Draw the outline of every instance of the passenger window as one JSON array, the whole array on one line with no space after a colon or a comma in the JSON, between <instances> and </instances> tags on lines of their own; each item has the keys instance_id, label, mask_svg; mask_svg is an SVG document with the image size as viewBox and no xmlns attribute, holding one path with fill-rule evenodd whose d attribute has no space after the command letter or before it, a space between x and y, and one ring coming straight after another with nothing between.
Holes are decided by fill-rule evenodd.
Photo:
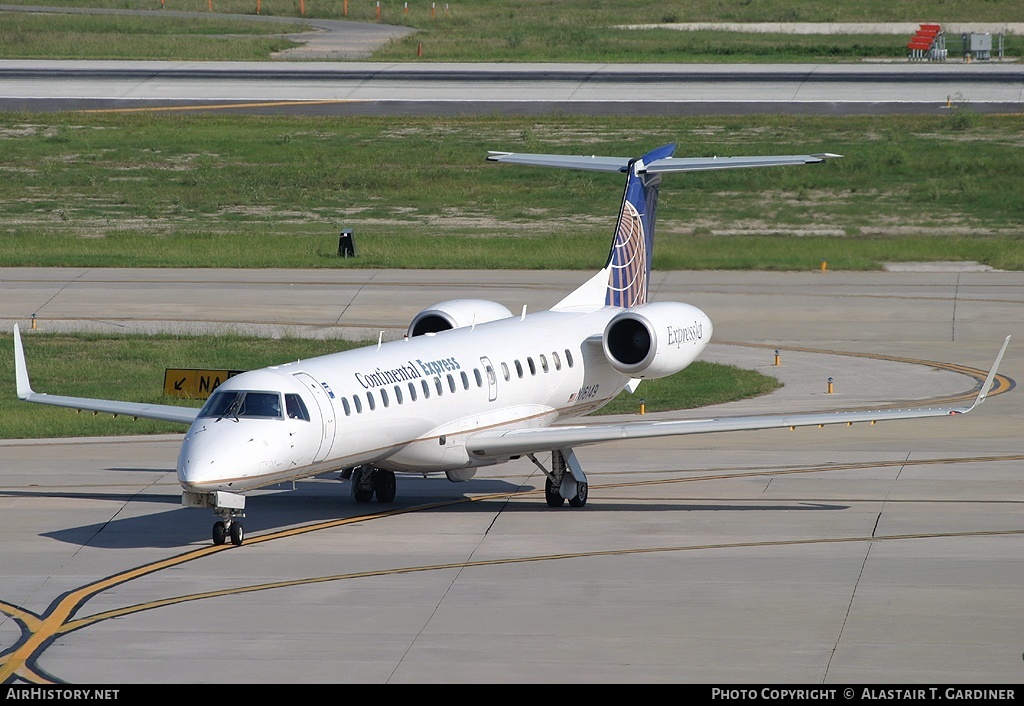
<instances>
[{"instance_id":1,"label":"passenger window","mask_svg":"<svg viewBox=\"0 0 1024 706\"><path fill-rule=\"evenodd\" d=\"M447 374L447 379L450 391L450 392L454 393L456 390L456 386L455 381L451 374Z\"/></svg>"},{"instance_id":2,"label":"passenger window","mask_svg":"<svg viewBox=\"0 0 1024 706\"><path fill-rule=\"evenodd\" d=\"M389 398L385 389L381 389L380 392L381 397L383 406L386 408L389 406Z\"/></svg>"},{"instance_id":3,"label":"passenger window","mask_svg":"<svg viewBox=\"0 0 1024 706\"><path fill-rule=\"evenodd\" d=\"M429 399L430 395L430 389L426 380L421 380L422 389L423 391L423 395L425 399Z\"/></svg>"},{"instance_id":4,"label":"passenger window","mask_svg":"<svg viewBox=\"0 0 1024 706\"><path fill-rule=\"evenodd\" d=\"M519 361L517 360L514 362L518 378L522 379L524 374L523 369Z\"/></svg>"},{"instance_id":5,"label":"passenger window","mask_svg":"<svg viewBox=\"0 0 1024 706\"><path fill-rule=\"evenodd\" d=\"M351 416L351 408L347 398L342 397L342 404L345 416Z\"/></svg>"},{"instance_id":6,"label":"passenger window","mask_svg":"<svg viewBox=\"0 0 1024 706\"><path fill-rule=\"evenodd\" d=\"M401 405L403 402L403 397L402 392L400 386L396 385L394 388L395 395L397 403Z\"/></svg>"},{"instance_id":7,"label":"passenger window","mask_svg":"<svg viewBox=\"0 0 1024 706\"><path fill-rule=\"evenodd\" d=\"M506 382L510 380L510 372L507 364L502 361L501 366L504 379Z\"/></svg>"},{"instance_id":8,"label":"passenger window","mask_svg":"<svg viewBox=\"0 0 1024 706\"><path fill-rule=\"evenodd\" d=\"M561 361L559 356L556 351L552 353L552 358L556 371L561 370Z\"/></svg>"},{"instance_id":9,"label":"passenger window","mask_svg":"<svg viewBox=\"0 0 1024 706\"><path fill-rule=\"evenodd\" d=\"M536 373L536 368L533 360L532 357L528 357L527 360L531 375L535 375Z\"/></svg>"},{"instance_id":10,"label":"passenger window","mask_svg":"<svg viewBox=\"0 0 1024 706\"><path fill-rule=\"evenodd\" d=\"M435 387L436 391L439 396L443 394L443 389L440 377L435 377L434 379Z\"/></svg>"},{"instance_id":11,"label":"passenger window","mask_svg":"<svg viewBox=\"0 0 1024 706\"><path fill-rule=\"evenodd\" d=\"M354 395L353 400L355 407L357 413L362 413L362 405L360 397L358 395Z\"/></svg>"},{"instance_id":12,"label":"passenger window","mask_svg":"<svg viewBox=\"0 0 1024 706\"><path fill-rule=\"evenodd\" d=\"M486 371L489 385L494 385L496 382L496 378L494 370L492 366L488 365L485 369ZM478 386L480 386L480 382L478 378Z\"/></svg>"},{"instance_id":13,"label":"passenger window","mask_svg":"<svg viewBox=\"0 0 1024 706\"><path fill-rule=\"evenodd\" d=\"M563 352L565 353L567 365L572 368L574 364L573 359L571 352L567 349Z\"/></svg>"},{"instance_id":14,"label":"passenger window","mask_svg":"<svg viewBox=\"0 0 1024 706\"><path fill-rule=\"evenodd\" d=\"M469 380L467 375L464 370L460 373L463 386L464 389L467 390L469 389Z\"/></svg>"},{"instance_id":15,"label":"passenger window","mask_svg":"<svg viewBox=\"0 0 1024 706\"><path fill-rule=\"evenodd\" d=\"M416 389L415 385L411 382L409 382L408 385L411 401L414 402L417 400L417 396Z\"/></svg>"},{"instance_id":16,"label":"passenger window","mask_svg":"<svg viewBox=\"0 0 1024 706\"><path fill-rule=\"evenodd\" d=\"M310 421L309 413L300 395L292 393L285 395L286 407L287 414L290 419L296 419L306 421Z\"/></svg>"},{"instance_id":17,"label":"passenger window","mask_svg":"<svg viewBox=\"0 0 1024 706\"><path fill-rule=\"evenodd\" d=\"M541 363L542 372L547 373L548 371L548 363L546 358L543 354L539 356L540 365Z\"/></svg>"},{"instance_id":18,"label":"passenger window","mask_svg":"<svg viewBox=\"0 0 1024 706\"><path fill-rule=\"evenodd\" d=\"M478 369L474 369L474 375L477 388L482 387L482 379L480 371Z\"/></svg>"},{"instance_id":19,"label":"passenger window","mask_svg":"<svg viewBox=\"0 0 1024 706\"><path fill-rule=\"evenodd\" d=\"M366 394L369 408L370 412L375 410L375 401L374 397L372 393L368 391Z\"/></svg>"}]
</instances>

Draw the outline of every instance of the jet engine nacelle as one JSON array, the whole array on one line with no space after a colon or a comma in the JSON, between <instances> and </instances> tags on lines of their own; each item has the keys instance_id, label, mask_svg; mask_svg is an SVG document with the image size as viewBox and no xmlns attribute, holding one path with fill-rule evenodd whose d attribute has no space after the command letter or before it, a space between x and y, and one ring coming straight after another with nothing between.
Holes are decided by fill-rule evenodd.
<instances>
[{"instance_id":1,"label":"jet engine nacelle","mask_svg":"<svg viewBox=\"0 0 1024 706\"><path fill-rule=\"evenodd\" d=\"M408 329L409 337L438 332L474 325L511 317L512 313L504 306L493 301L474 299L458 299L442 302L422 311L414 317Z\"/></svg>"},{"instance_id":2,"label":"jet engine nacelle","mask_svg":"<svg viewBox=\"0 0 1024 706\"><path fill-rule=\"evenodd\" d=\"M701 310L688 304L673 302L653 302L627 309L613 317L605 327L602 340L603 351L611 366L617 371L632 378L660 378L679 372L695 360L710 340L712 333L712 322Z\"/></svg>"}]
</instances>

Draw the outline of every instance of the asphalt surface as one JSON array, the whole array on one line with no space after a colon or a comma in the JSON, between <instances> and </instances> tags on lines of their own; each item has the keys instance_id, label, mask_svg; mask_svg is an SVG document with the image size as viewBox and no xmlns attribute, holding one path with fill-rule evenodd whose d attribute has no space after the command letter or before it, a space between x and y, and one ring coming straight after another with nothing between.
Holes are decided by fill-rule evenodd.
<instances>
[{"instance_id":1,"label":"asphalt surface","mask_svg":"<svg viewBox=\"0 0 1024 706\"><path fill-rule=\"evenodd\" d=\"M654 115L760 113L873 114L904 113L944 113L965 105L978 112L1019 112L1024 106L1024 65L997 64L749 65L669 65L346 63L40 61L0 61L0 109L38 111L52 110L223 112L358 115L453 115L562 113L592 115Z\"/></svg>"},{"instance_id":2,"label":"asphalt surface","mask_svg":"<svg viewBox=\"0 0 1024 706\"><path fill-rule=\"evenodd\" d=\"M358 505L347 498L347 485L328 477L255 493L248 506L246 545L213 550L208 537L213 515L180 507L173 468L180 436L0 442L0 645L0 681L88 684L383 683L776 683L813 685L1019 683L1024 622L1019 591L1024 575L1022 408L1013 382L1022 375L1024 281L1018 273L956 271L880 273L658 273L656 298L690 301L707 311L717 327L706 357L780 376L786 386L770 396L672 416L699 416L914 404L974 394L1004 335L1016 334L1004 361L998 394L964 417L835 428L771 431L605 444L576 450L591 479L590 501L582 510L551 511L542 500L543 477L525 460L485 470L468 483L401 477L394 505ZM587 274L570 272L185 271L0 269L0 318L7 326L38 312L37 329L179 330L204 326L306 335L376 330L395 337L420 306L455 296L493 297L515 311L549 305Z\"/></svg>"}]
</instances>

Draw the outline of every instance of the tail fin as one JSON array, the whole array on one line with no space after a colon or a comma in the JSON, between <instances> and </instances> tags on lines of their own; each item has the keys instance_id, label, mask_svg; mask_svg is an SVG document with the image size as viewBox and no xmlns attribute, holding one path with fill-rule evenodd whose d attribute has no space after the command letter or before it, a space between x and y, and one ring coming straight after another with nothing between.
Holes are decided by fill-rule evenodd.
<instances>
[{"instance_id":1,"label":"tail fin","mask_svg":"<svg viewBox=\"0 0 1024 706\"><path fill-rule=\"evenodd\" d=\"M552 308L557 310L582 307L596 309L602 306L633 307L647 302L653 250L653 241L658 191L663 173L811 164L842 156L829 153L775 156L672 158L676 145L670 144L658 148L637 159L610 157L489 152L488 160L518 164L623 173L627 174L625 190L608 261L602 270Z\"/></svg>"},{"instance_id":2,"label":"tail fin","mask_svg":"<svg viewBox=\"0 0 1024 706\"><path fill-rule=\"evenodd\" d=\"M647 302L649 278L653 253L655 217L661 174L646 172L646 165L657 160L671 157L676 145L670 144L652 151L640 158L629 162L625 189L609 257L604 269L607 274L607 285L604 305L629 308Z\"/></svg>"}]
</instances>

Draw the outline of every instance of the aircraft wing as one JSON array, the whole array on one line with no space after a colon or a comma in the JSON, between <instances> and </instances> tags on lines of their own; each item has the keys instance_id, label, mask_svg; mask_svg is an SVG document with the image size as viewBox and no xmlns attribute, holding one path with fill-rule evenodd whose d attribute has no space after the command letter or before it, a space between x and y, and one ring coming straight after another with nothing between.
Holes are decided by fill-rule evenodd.
<instances>
[{"instance_id":1,"label":"aircraft wing","mask_svg":"<svg viewBox=\"0 0 1024 706\"><path fill-rule=\"evenodd\" d=\"M35 392L31 389L19 327L16 323L14 327L16 380L17 396L24 401L127 416L190 424L195 420L200 410L196 408L180 407L169 405L123 402L98 399L51 395Z\"/></svg>"},{"instance_id":2,"label":"aircraft wing","mask_svg":"<svg viewBox=\"0 0 1024 706\"><path fill-rule=\"evenodd\" d=\"M717 157L681 158L669 157L655 160L638 169L639 172L656 173L685 172L775 166L785 166L818 163L841 156L830 152L804 155ZM631 160L627 158L600 156L579 156L502 152L490 151L487 160L534 166L545 166L609 172L626 172Z\"/></svg>"},{"instance_id":3,"label":"aircraft wing","mask_svg":"<svg viewBox=\"0 0 1024 706\"><path fill-rule=\"evenodd\" d=\"M1010 340L1007 336L977 396L971 405L966 407L949 406L867 411L827 412L716 418L651 422L638 422L535 428L482 432L468 436L465 449L473 456L479 458L510 456L625 439L637 439L666 436L826 425L847 424L958 415L970 412L984 401L992 386L999 365Z\"/></svg>"}]
</instances>

